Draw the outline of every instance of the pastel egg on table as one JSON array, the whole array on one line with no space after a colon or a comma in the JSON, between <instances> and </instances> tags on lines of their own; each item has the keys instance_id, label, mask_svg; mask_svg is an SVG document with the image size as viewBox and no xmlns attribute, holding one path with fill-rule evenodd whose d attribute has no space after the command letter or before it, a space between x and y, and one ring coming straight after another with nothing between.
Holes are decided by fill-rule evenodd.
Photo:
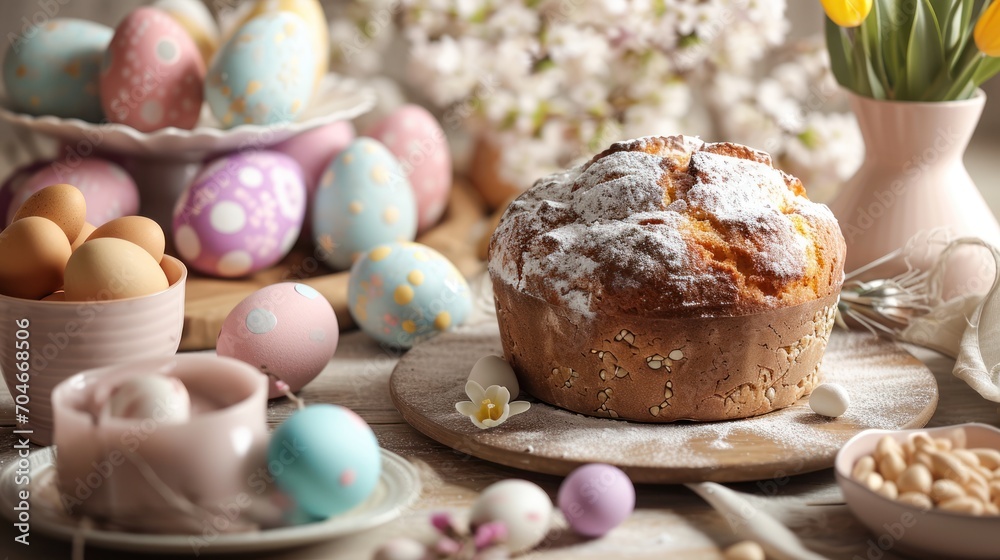
<instances>
[{"instance_id":1,"label":"pastel egg on table","mask_svg":"<svg viewBox=\"0 0 1000 560\"><path fill-rule=\"evenodd\" d=\"M173 241L179 256L190 267L206 275L227 278L240 277L272 266L288 254L299 235L305 211L306 197L301 171L297 163L286 155L269 151L245 151L223 156L209 163L182 193L175 206L173 224Z\"/></svg>"},{"instance_id":2,"label":"pastel egg on table","mask_svg":"<svg viewBox=\"0 0 1000 560\"><path fill-rule=\"evenodd\" d=\"M100 79L101 100L105 115L110 121L130 126L142 132L149 132L168 127L191 129L197 124L203 99L205 66L197 47L186 31L168 14L155 8L143 7L131 12L118 26L106 53Z\"/></svg>"},{"instance_id":3,"label":"pastel egg on table","mask_svg":"<svg viewBox=\"0 0 1000 560\"><path fill-rule=\"evenodd\" d=\"M310 40L303 19L293 13L275 12L259 16L244 24L215 56L207 77L205 95L213 115L227 128L243 124L273 124L294 121L309 103L315 82L314 67L315 56L310 47Z\"/></svg>"},{"instance_id":4,"label":"pastel egg on table","mask_svg":"<svg viewBox=\"0 0 1000 560\"><path fill-rule=\"evenodd\" d=\"M362 330L380 342L396 347L407 348L464 322L471 310L471 294L465 278L443 255L424 245L416 243L395 243L377 247L366 254L351 269L348 288L349 311Z\"/></svg>"},{"instance_id":5,"label":"pastel egg on table","mask_svg":"<svg viewBox=\"0 0 1000 560\"><path fill-rule=\"evenodd\" d=\"M233 309L224 321L216 346L218 354L243 361L287 383L292 392L298 391L321 372L333 356L339 340L339 328L335 313L327 300L317 291L306 284L283 282L265 287L248 296ZM269 398L275 398L285 395L271 380Z\"/></svg>"},{"instance_id":6,"label":"pastel egg on table","mask_svg":"<svg viewBox=\"0 0 1000 560\"><path fill-rule=\"evenodd\" d=\"M450 150L444 131L434 117L425 108L409 103L397 109L381 120L369 131L368 135L382 142L398 159L414 191L417 203L418 221L418 231L424 231L436 223L444 212L452 184L452 166Z\"/></svg>"},{"instance_id":7,"label":"pastel egg on table","mask_svg":"<svg viewBox=\"0 0 1000 560\"><path fill-rule=\"evenodd\" d=\"M46 164L26 178L13 188L12 199L5 216L5 224L9 224L20 205L33 194L50 185L57 184L70 184L78 188L83 194L86 201L86 221L95 226L99 226L111 220L124 216L137 214L139 210L139 193L135 182L123 168L112 162L96 157L82 158L72 166L59 160Z\"/></svg>"},{"instance_id":8,"label":"pastel egg on table","mask_svg":"<svg viewBox=\"0 0 1000 560\"><path fill-rule=\"evenodd\" d=\"M100 121L103 115L99 93L98 78L103 57L113 34L109 27L85 20L57 18L36 27L36 32L31 37L21 36L10 44L4 59L3 68L4 83L8 97L16 110L36 115L51 115L63 118L77 118L92 122Z\"/></svg>"},{"instance_id":9,"label":"pastel egg on table","mask_svg":"<svg viewBox=\"0 0 1000 560\"><path fill-rule=\"evenodd\" d=\"M363 253L381 244L414 240L416 233L416 202L410 185L394 156L378 141L363 137L355 140L327 167L313 203L313 235L323 260L335 270L346 270Z\"/></svg>"}]
</instances>

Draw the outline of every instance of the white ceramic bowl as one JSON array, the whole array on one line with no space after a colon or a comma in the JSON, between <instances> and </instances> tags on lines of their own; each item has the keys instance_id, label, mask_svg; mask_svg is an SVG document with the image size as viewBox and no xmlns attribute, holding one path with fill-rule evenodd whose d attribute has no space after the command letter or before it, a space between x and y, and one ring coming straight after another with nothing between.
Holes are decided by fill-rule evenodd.
<instances>
[{"instance_id":1,"label":"white ceramic bowl","mask_svg":"<svg viewBox=\"0 0 1000 560\"><path fill-rule=\"evenodd\" d=\"M873 453L879 440L887 434L903 444L913 432L927 432L933 437L943 437L957 428L964 428L968 448L983 447L1000 449L1000 429L986 424L970 423L953 426L899 431L869 430L862 432L847 442L838 454L835 461L835 475L850 511L875 534L868 542L868 557L882 557L890 550L925 558L974 559L992 559L1000 557L1000 516L974 516L937 510L925 511L878 495L851 477L853 466L859 458Z\"/></svg>"}]
</instances>

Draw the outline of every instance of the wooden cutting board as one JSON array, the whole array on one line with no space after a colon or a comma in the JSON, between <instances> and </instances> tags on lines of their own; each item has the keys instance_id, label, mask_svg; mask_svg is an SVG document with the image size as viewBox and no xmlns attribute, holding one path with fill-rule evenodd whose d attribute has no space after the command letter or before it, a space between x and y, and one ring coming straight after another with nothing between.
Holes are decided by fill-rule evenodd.
<instances>
[{"instance_id":1,"label":"wooden cutting board","mask_svg":"<svg viewBox=\"0 0 1000 560\"><path fill-rule=\"evenodd\" d=\"M836 330L832 336L821 368L826 380L843 385L853 399L847 414L834 420L813 414L805 398L788 408L754 418L710 423L644 424L580 415L550 406L522 394L519 400L530 400L531 409L494 428L481 430L454 409L457 402L468 400L463 388L473 364L483 355L503 355L496 322L464 327L416 346L402 357L390 379L390 394L398 410L411 426L433 439L460 452L506 466L547 474L565 475L585 463L609 463L624 469L636 483L734 482L771 479L779 481L791 476L831 467L838 450L853 436L867 429L906 429L926 426L938 403L938 385L930 369L895 343L861 332Z\"/></svg>"},{"instance_id":2,"label":"wooden cutting board","mask_svg":"<svg viewBox=\"0 0 1000 560\"><path fill-rule=\"evenodd\" d=\"M231 280L206 277L190 271L186 287L185 322L179 350L214 349L218 334L226 317L239 302L258 289L281 281L298 281L309 285L324 295L334 308L342 330L355 326L348 312L347 297L348 272L333 273L312 256L312 243L304 243L297 247L278 265L243 279ZM464 182L456 180L450 196L449 205L440 224L420 236L417 241L435 249L451 260L467 278L483 270L484 264L477 255L477 244L485 227L486 207L480 196Z\"/></svg>"}]
</instances>

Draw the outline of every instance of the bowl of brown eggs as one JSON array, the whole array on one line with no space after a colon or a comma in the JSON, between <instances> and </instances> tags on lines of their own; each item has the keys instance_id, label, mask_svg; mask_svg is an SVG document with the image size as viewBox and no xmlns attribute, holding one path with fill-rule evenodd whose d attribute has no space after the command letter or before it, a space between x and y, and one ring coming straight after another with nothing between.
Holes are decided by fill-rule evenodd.
<instances>
[{"instance_id":1,"label":"bowl of brown eggs","mask_svg":"<svg viewBox=\"0 0 1000 560\"><path fill-rule=\"evenodd\" d=\"M164 253L165 241L162 229L152 220L139 216L124 216L96 227L86 222L86 204L82 193L70 184L45 187L24 202L15 215L13 222L0 233L0 352L0 370L14 401L17 425L37 444L50 445L52 436L51 390L61 381L84 370L130 361L174 355L178 347L183 326L186 269L180 261Z\"/></svg>"},{"instance_id":2,"label":"bowl of brown eggs","mask_svg":"<svg viewBox=\"0 0 1000 560\"><path fill-rule=\"evenodd\" d=\"M974 559L996 558L1000 545L1000 429L984 424L972 423L946 427L898 431L868 430L859 434L846 443L837 456L835 463L836 478L850 510L874 535L868 542L868 558L883 557L889 550L919 557Z\"/></svg>"}]
</instances>

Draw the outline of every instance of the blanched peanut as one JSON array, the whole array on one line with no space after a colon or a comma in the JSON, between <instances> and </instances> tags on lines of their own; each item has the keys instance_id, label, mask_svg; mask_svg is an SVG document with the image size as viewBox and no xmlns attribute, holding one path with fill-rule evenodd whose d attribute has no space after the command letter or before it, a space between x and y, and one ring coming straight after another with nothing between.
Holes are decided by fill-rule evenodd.
<instances>
[{"instance_id":1,"label":"blanched peanut","mask_svg":"<svg viewBox=\"0 0 1000 560\"><path fill-rule=\"evenodd\" d=\"M897 498L899 494L898 489L896 485L893 481L885 481L883 485L875 492L882 496L893 500Z\"/></svg>"},{"instance_id":2,"label":"blanched peanut","mask_svg":"<svg viewBox=\"0 0 1000 560\"><path fill-rule=\"evenodd\" d=\"M935 449L935 444L932 438L926 432L918 432L910 435L910 440L914 445L916 450L919 451L927 449Z\"/></svg>"},{"instance_id":3,"label":"blanched peanut","mask_svg":"<svg viewBox=\"0 0 1000 560\"><path fill-rule=\"evenodd\" d=\"M869 474L863 482L863 484L871 490L876 492L882 487L884 483L884 478L879 474L874 472Z\"/></svg>"},{"instance_id":4,"label":"blanched peanut","mask_svg":"<svg viewBox=\"0 0 1000 560\"><path fill-rule=\"evenodd\" d=\"M917 463L909 466L899 477L896 482L897 488L901 494L914 493L929 494L933 483L933 477L930 470L922 464Z\"/></svg>"},{"instance_id":5,"label":"blanched peanut","mask_svg":"<svg viewBox=\"0 0 1000 560\"><path fill-rule=\"evenodd\" d=\"M895 454L904 457L904 451L902 447L895 439L888 435L881 437L876 447L875 456L877 458L883 458L889 454Z\"/></svg>"},{"instance_id":6,"label":"blanched peanut","mask_svg":"<svg viewBox=\"0 0 1000 560\"><path fill-rule=\"evenodd\" d=\"M899 453L892 451L882 455L878 462L878 471L885 480L895 481L907 467L906 462Z\"/></svg>"},{"instance_id":7,"label":"blanched peanut","mask_svg":"<svg viewBox=\"0 0 1000 560\"><path fill-rule=\"evenodd\" d=\"M930 498L930 497L925 494L917 492L905 492L907 493L900 494L897 500L902 503L910 505L926 511L932 509L933 503Z\"/></svg>"},{"instance_id":8,"label":"blanched peanut","mask_svg":"<svg viewBox=\"0 0 1000 560\"><path fill-rule=\"evenodd\" d=\"M981 485L977 483L970 483L965 486L965 491L968 496L976 499L982 502L990 502L990 491L985 485Z\"/></svg>"},{"instance_id":9,"label":"blanched peanut","mask_svg":"<svg viewBox=\"0 0 1000 560\"><path fill-rule=\"evenodd\" d=\"M984 515L1000 515L1000 508L995 504L991 502L985 502L984 505Z\"/></svg>"},{"instance_id":10,"label":"blanched peanut","mask_svg":"<svg viewBox=\"0 0 1000 560\"><path fill-rule=\"evenodd\" d=\"M980 467L980 462L978 456L968 450L962 449L954 449L951 454L959 459L969 467Z\"/></svg>"},{"instance_id":11,"label":"blanched peanut","mask_svg":"<svg viewBox=\"0 0 1000 560\"><path fill-rule=\"evenodd\" d=\"M724 552L723 556L725 560L765 560L766 556L761 546L757 543L753 541L742 541L727 548Z\"/></svg>"},{"instance_id":12,"label":"blanched peanut","mask_svg":"<svg viewBox=\"0 0 1000 560\"><path fill-rule=\"evenodd\" d=\"M932 467L932 461L929 454L921 450L915 452L913 460L910 464L917 463L922 464L930 470Z\"/></svg>"},{"instance_id":13,"label":"blanched peanut","mask_svg":"<svg viewBox=\"0 0 1000 560\"><path fill-rule=\"evenodd\" d=\"M939 508L946 511L976 515L982 515L985 509L982 503L974 498L967 497L958 498L944 502L938 505Z\"/></svg>"},{"instance_id":14,"label":"blanched peanut","mask_svg":"<svg viewBox=\"0 0 1000 560\"><path fill-rule=\"evenodd\" d=\"M963 487L956 482L946 479L942 479L934 482L931 489L930 496L934 502L939 503L962 497L966 495Z\"/></svg>"},{"instance_id":15,"label":"blanched peanut","mask_svg":"<svg viewBox=\"0 0 1000 560\"><path fill-rule=\"evenodd\" d=\"M980 464L989 469L994 470L1000 468L1000 451L986 448L977 448L969 450L979 459Z\"/></svg>"},{"instance_id":16,"label":"blanched peanut","mask_svg":"<svg viewBox=\"0 0 1000 560\"><path fill-rule=\"evenodd\" d=\"M932 451L928 453L931 460L931 471L937 478L948 478L964 485L969 479L969 475L968 471L961 461L952 455L938 451Z\"/></svg>"},{"instance_id":17,"label":"blanched peanut","mask_svg":"<svg viewBox=\"0 0 1000 560\"><path fill-rule=\"evenodd\" d=\"M1000 498L1000 480L993 480L989 482L988 487L992 498Z\"/></svg>"},{"instance_id":18,"label":"blanched peanut","mask_svg":"<svg viewBox=\"0 0 1000 560\"><path fill-rule=\"evenodd\" d=\"M995 478L993 471L980 465L981 466L975 467L972 470L977 473L986 481L989 482Z\"/></svg>"},{"instance_id":19,"label":"blanched peanut","mask_svg":"<svg viewBox=\"0 0 1000 560\"><path fill-rule=\"evenodd\" d=\"M866 456L860 459L856 462L852 471L852 477L856 480L863 482L875 469L876 465L874 457Z\"/></svg>"},{"instance_id":20,"label":"blanched peanut","mask_svg":"<svg viewBox=\"0 0 1000 560\"><path fill-rule=\"evenodd\" d=\"M934 440L935 446L938 450L943 451L951 451L953 447L953 443L952 440L944 438L936 438Z\"/></svg>"},{"instance_id":21,"label":"blanched peanut","mask_svg":"<svg viewBox=\"0 0 1000 560\"><path fill-rule=\"evenodd\" d=\"M902 446L904 453L904 457L908 464L912 462L915 454L916 450L915 446L912 441L907 441L902 444Z\"/></svg>"}]
</instances>

